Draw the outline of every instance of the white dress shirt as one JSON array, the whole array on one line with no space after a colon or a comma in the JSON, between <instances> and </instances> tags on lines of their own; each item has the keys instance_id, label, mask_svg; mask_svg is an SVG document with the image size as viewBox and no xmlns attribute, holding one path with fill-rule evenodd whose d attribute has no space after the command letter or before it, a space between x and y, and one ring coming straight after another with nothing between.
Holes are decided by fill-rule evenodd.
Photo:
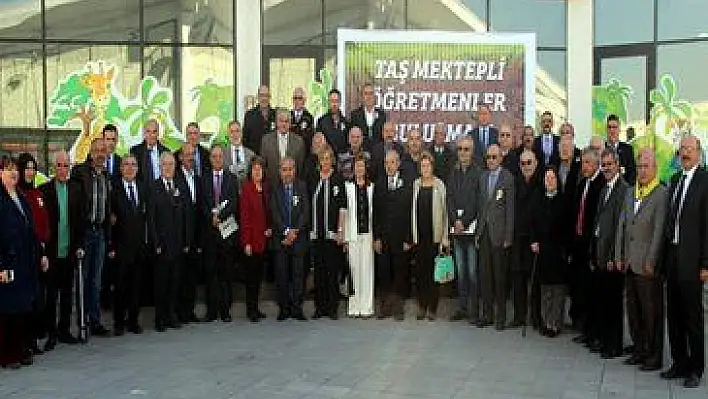
<instances>
[{"instance_id":1,"label":"white dress shirt","mask_svg":"<svg viewBox=\"0 0 708 399\"><path fill-rule=\"evenodd\" d=\"M281 159L285 158L287 155L288 133L278 133L278 144L279 154Z\"/></svg>"},{"instance_id":2,"label":"white dress shirt","mask_svg":"<svg viewBox=\"0 0 708 399\"><path fill-rule=\"evenodd\" d=\"M691 181L699 165L697 165L687 171L684 171L685 178L681 193L674 193L672 198L672 202L676 200L676 196L680 195L676 220L674 231L674 236L672 242L674 244L678 244L679 240L680 231L679 230L679 222L686 194Z\"/></svg>"},{"instance_id":3,"label":"white dress shirt","mask_svg":"<svg viewBox=\"0 0 708 399\"><path fill-rule=\"evenodd\" d=\"M196 195L195 186L194 171L187 169L182 166L182 170L190 192L191 199L193 204L196 203Z\"/></svg>"}]
</instances>

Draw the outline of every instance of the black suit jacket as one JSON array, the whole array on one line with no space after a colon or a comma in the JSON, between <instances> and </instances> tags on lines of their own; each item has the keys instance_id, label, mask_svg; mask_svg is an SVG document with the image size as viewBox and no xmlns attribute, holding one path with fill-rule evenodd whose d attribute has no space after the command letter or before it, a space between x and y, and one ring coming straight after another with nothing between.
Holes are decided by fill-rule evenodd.
<instances>
[{"instance_id":1,"label":"black suit jacket","mask_svg":"<svg viewBox=\"0 0 708 399\"><path fill-rule=\"evenodd\" d=\"M620 215L626 200L626 194L627 190L634 189L619 176L612 189L612 191L608 194L606 184L601 190L594 222L593 233L595 237L595 243L593 260L596 267L603 270L607 268L607 262L615 260L615 247L617 228L620 222ZM607 201L602 196L609 195Z\"/></svg>"},{"instance_id":2,"label":"black suit jacket","mask_svg":"<svg viewBox=\"0 0 708 399\"><path fill-rule=\"evenodd\" d=\"M520 153L515 149L510 149L507 153L503 158L502 163L502 167L512 173L515 177L521 176L520 163Z\"/></svg>"},{"instance_id":3,"label":"black suit jacket","mask_svg":"<svg viewBox=\"0 0 708 399\"><path fill-rule=\"evenodd\" d=\"M382 141L382 129L387 120L386 114L384 110L379 108L374 108L374 120L372 126L368 126L366 118L366 114L363 106L360 106L352 111L350 115L350 121L352 126L356 126L361 129L364 139L365 149L370 150L373 144L378 143Z\"/></svg>"},{"instance_id":4,"label":"black suit jacket","mask_svg":"<svg viewBox=\"0 0 708 399\"><path fill-rule=\"evenodd\" d=\"M478 126L471 130L468 134L473 138L474 142L474 156L478 164L482 165L486 164L483 162L486 152L486 148L483 144L480 135L480 127ZM487 146L494 144L498 144L498 130L496 127L489 125L488 128L489 131L487 141L488 141Z\"/></svg>"},{"instance_id":5,"label":"black suit jacket","mask_svg":"<svg viewBox=\"0 0 708 399\"><path fill-rule=\"evenodd\" d=\"M212 211L217 208L220 204L226 202L226 205L218 213L218 217L219 221L224 221L232 215L237 222L239 220L238 203L238 182L236 176L227 170L222 170L220 201L216 204L213 177L213 172L202 176L201 181L202 196L201 215L204 220L202 234L203 244L204 248L213 245L217 242L222 242L226 244L230 247L235 247L238 240L237 237L231 236L224 240L217 228L212 225Z\"/></svg>"},{"instance_id":6,"label":"black suit jacket","mask_svg":"<svg viewBox=\"0 0 708 399\"><path fill-rule=\"evenodd\" d=\"M244 116L243 137L243 145L249 148L256 153L260 155L262 137L266 134L276 131L276 111L271 107L268 108L267 113L267 119L264 119L262 110L259 105L246 112Z\"/></svg>"},{"instance_id":7,"label":"black suit jacket","mask_svg":"<svg viewBox=\"0 0 708 399\"><path fill-rule=\"evenodd\" d=\"M373 196L373 236L375 240L381 240L384 252L400 253L404 252L403 243L412 243L411 215L412 203L412 183L404 178L399 174L396 190L388 190L388 178L385 174L375 182Z\"/></svg>"},{"instance_id":8,"label":"black suit jacket","mask_svg":"<svg viewBox=\"0 0 708 399\"><path fill-rule=\"evenodd\" d=\"M575 237L576 241L580 240L583 249L587 248L587 253L584 255L590 255L590 242L594 229L594 222L597 214L599 197L602 190L606 183L605 179L602 173L598 173L597 177L590 182L586 196L584 209L583 228L581 236L577 236L576 230L581 201L586 182L588 178L583 178L577 186L575 195L573 212L572 217L568 220L572 233L571 237Z\"/></svg>"},{"instance_id":9,"label":"black suit jacket","mask_svg":"<svg viewBox=\"0 0 708 399\"><path fill-rule=\"evenodd\" d=\"M343 152L348 148L348 134L351 124L340 111L338 122L335 123L332 112L329 112L318 119L316 131L322 132L325 136L329 144L332 148L335 154Z\"/></svg>"},{"instance_id":10,"label":"black suit jacket","mask_svg":"<svg viewBox=\"0 0 708 399\"><path fill-rule=\"evenodd\" d=\"M111 168L108 170L108 160L107 163L107 172L111 177L112 179L116 179L120 177L121 173L121 166L122 158L118 154L112 153L114 154L108 154L107 157L112 157L112 161L110 164Z\"/></svg>"},{"instance_id":11,"label":"black suit jacket","mask_svg":"<svg viewBox=\"0 0 708 399\"><path fill-rule=\"evenodd\" d=\"M438 153L435 149L434 144L431 144L428 150L434 157L434 175L443 181L447 181L451 170L456 161L456 157L454 151L451 149L449 144L446 144L443 148L442 153Z\"/></svg>"},{"instance_id":12,"label":"black suit jacket","mask_svg":"<svg viewBox=\"0 0 708 399\"><path fill-rule=\"evenodd\" d=\"M160 257L167 259L175 259L182 253L185 246L185 200L184 195L176 186L172 193L168 192L162 179L155 179L151 184L147 213L148 221L148 232L151 249L154 254L157 248L161 249Z\"/></svg>"},{"instance_id":13,"label":"black suit jacket","mask_svg":"<svg viewBox=\"0 0 708 399\"><path fill-rule=\"evenodd\" d=\"M196 145L196 150L199 154L200 160L200 169L196 172L200 176L206 174L211 170L210 155L210 151L200 145ZM174 153L176 161L176 167L178 170L181 169L181 164L180 160L182 151L181 149ZM195 167L196 165L196 155L195 157Z\"/></svg>"},{"instance_id":14,"label":"black suit jacket","mask_svg":"<svg viewBox=\"0 0 708 399\"><path fill-rule=\"evenodd\" d=\"M616 150L618 157L620 166L622 169L622 175L625 181L631 186L635 185L636 179L636 163L633 151L633 148L630 144L622 142L618 142Z\"/></svg>"},{"instance_id":15,"label":"black suit jacket","mask_svg":"<svg viewBox=\"0 0 708 399\"><path fill-rule=\"evenodd\" d=\"M539 158L539 165L552 165L557 167L560 162L559 141L559 137L555 135L552 135L552 140L553 144L551 153L547 160L543 150L542 134L541 136L537 136L534 140L534 150Z\"/></svg>"},{"instance_id":16,"label":"black suit jacket","mask_svg":"<svg viewBox=\"0 0 708 399\"><path fill-rule=\"evenodd\" d=\"M287 211L285 207L285 190L282 182L277 185L271 194L271 199L270 206L272 218L273 241L276 248L280 250L284 249L282 242L284 238L285 228L297 229L299 232L296 240L292 246L292 250L299 254L304 253L307 248L307 243L309 239L309 231L311 216L310 202L306 185L302 180L296 180L293 184L293 205L290 217L290 223L288 223L287 216Z\"/></svg>"},{"instance_id":17,"label":"black suit jacket","mask_svg":"<svg viewBox=\"0 0 708 399\"><path fill-rule=\"evenodd\" d=\"M143 142L131 148L130 153L134 155L136 158L138 166L137 179L142 182L145 187L150 187L154 180L154 176L147 172L153 167L148 152L146 143L143 140ZM170 150L159 142L157 144L158 152L160 155L165 152ZM152 171L155 173L159 174L159 171Z\"/></svg>"},{"instance_id":18,"label":"black suit jacket","mask_svg":"<svg viewBox=\"0 0 708 399\"><path fill-rule=\"evenodd\" d=\"M309 154L311 150L311 147L314 134L314 119L311 113L307 109L303 109L300 117L298 120L294 110L290 110L291 118L291 132L301 137L305 143L306 149L306 153Z\"/></svg>"},{"instance_id":19,"label":"black suit jacket","mask_svg":"<svg viewBox=\"0 0 708 399\"><path fill-rule=\"evenodd\" d=\"M84 229L89 219L90 205L90 200L92 197L92 189L93 191L92 178L93 169L90 159L83 163L75 166L72 170L70 179L79 187L80 193L78 200L82 210L82 219L84 222ZM108 194L105 199L105 218L103 222L103 227L107 242L111 243L111 230L110 221L111 209L112 181L104 169L103 173L107 181ZM83 245L81 242L76 244Z\"/></svg>"},{"instance_id":20,"label":"black suit jacket","mask_svg":"<svg viewBox=\"0 0 708 399\"><path fill-rule=\"evenodd\" d=\"M679 229L679 239L677 247L677 253L678 259L674 268L670 268L671 262L667 262L666 274L669 279L675 279L683 281L698 281L700 269L708 269L708 173L700 166L695 172L687 188L681 212L676 223ZM681 173L678 173L672 177L669 191L666 221L668 226L671 216L672 203L674 199ZM664 229L666 246L671 245L674 233L669 227Z\"/></svg>"},{"instance_id":21,"label":"black suit jacket","mask_svg":"<svg viewBox=\"0 0 708 399\"><path fill-rule=\"evenodd\" d=\"M137 208L131 204L122 179L115 181L114 191L112 198L112 210L116 220L113 226L113 247L116 251L117 258L133 259L146 242L147 204L147 191L145 187L141 182L136 180L137 200Z\"/></svg>"},{"instance_id":22,"label":"black suit jacket","mask_svg":"<svg viewBox=\"0 0 708 399\"><path fill-rule=\"evenodd\" d=\"M369 168L371 172L371 181L377 181L381 176L385 175L385 161L386 151L384 142L374 143L371 153L371 163ZM402 145L397 142L392 142L392 149L399 153L399 157L402 157L404 153L404 149Z\"/></svg>"},{"instance_id":23,"label":"black suit jacket","mask_svg":"<svg viewBox=\"0 0 708 399\"><path fill-rule=\"evenodd\" d=\"M85 223L81 197L81 190L75 181L69 180L67 188L68 211L69 217L69 256L73 256L78 248L83 245L83 238ZM43 197L48 216L50 236L45 253L51 258L56 258L58 249L58 236L59 208L55 178L39 187Z\"/></svg>"},{"instance_id":24,"label":"black suit jacket","mask_svg":"<svg viewBox=\"0 0 708 399\"><path fill-rule=\"evenodd\" d=\"M201 237L204 219L202 213L202 200L201 181L198 176L194 176L195 203L192 202L192 197L187 179L181 167L176 171L175 178L175 184L184 195L185 205L185 226L186 230L185 239L185 245L193 249L200 248L202 244Z\"/></svg>"}]
</instances>

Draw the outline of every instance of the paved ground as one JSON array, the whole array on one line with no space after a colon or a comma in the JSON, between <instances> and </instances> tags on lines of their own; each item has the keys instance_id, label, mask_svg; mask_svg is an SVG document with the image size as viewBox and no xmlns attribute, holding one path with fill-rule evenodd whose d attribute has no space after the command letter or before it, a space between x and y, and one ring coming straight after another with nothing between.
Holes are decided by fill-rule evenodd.
<instances>
[{"instance_id":1,"label":"paved ground","mask_svg":"<svg viewBox=\"0 0 708 399\"><path fill-rule=\"evenodd\" d=\"M276 323L269 308L270 318L255 326L240 319L230 324L191 325L181 330L158 334L149 327L143 336L127 335L121 338L94 338L89 345L76 347L59 346L56 351L38 358L36 366L16 371L0 370L0 399L122 398L209 399L234 398L274 399L291 398L387 398L562 398L573 399L596 398L707 398L706 382L698 390L685 390L676 383L665 382L655 373L642 373L621 364L621 360L603 361L571 342L569 334L550 341L533 333L522 339L519 330L498 332L445 321L419 322L409 319L404 322L347 319Z\"/></svg>"}]
</instances>

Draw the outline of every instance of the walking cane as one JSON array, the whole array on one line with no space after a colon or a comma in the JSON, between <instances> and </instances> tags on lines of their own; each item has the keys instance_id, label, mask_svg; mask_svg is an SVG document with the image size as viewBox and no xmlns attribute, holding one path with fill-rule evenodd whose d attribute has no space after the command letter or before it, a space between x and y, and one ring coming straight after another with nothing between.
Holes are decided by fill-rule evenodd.
<instances>
[{"instance_id":1,"label":"walking cane","mask_svg":"<svg viewBox=\"0 0 708 399\"><path fill-rule=\"evenodd\" d=\"M526 337L526 333L527 327L531 323L532 313L532 303L534 284L535 277L536 273L538 253L534 253L534 258L533 258L531 274L529 283L529 287L527 291L527 302L526 317L524 323L522 327L522 337Z\"/></svg>"},{"instance_id":2,"label":"walking cane","mask_svg":"<svg viewBox=\"0 0 708 399\"><path fill-rule=\"evenodd\" d=\"M78 306L79 341L83 343L87 343L89 338L87 324L85 318L85 309L84 298L85 294L84 290L83 271L83 262L84 254L80 252L77 256L77 277L78 301L77 308Z\"/></svg>"}]
</instances>

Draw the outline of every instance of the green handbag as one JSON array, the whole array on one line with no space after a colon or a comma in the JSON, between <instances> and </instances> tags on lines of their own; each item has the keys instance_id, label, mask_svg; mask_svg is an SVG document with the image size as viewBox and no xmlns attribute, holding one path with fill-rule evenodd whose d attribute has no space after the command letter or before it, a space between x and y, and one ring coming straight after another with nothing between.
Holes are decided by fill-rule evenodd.
<instances>
[{"instance_id":1,"label":"green handbag","mask_svg":"<svg viewBox=\"0 0 708 399\"><path fill-rule=\"evenodd\" d=\"M448 255L440 254L435 258L434 279L436 283L442 284L447 283L455 279L455 265L452 256Z\"/></svg>"}]
</instances>

